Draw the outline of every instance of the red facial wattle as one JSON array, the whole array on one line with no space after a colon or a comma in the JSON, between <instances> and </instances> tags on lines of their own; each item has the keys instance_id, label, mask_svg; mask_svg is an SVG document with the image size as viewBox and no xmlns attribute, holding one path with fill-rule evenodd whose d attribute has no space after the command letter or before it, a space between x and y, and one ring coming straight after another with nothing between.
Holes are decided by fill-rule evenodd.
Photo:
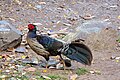
<instances>
[{"instance_id":1,"label":"red facial wattle","mask_svg":"<svg viewBox=\"0 0 120 80\"><path fill-rule=\"evenodd\" d=\"M29 24L28 27L29 30L33 30L34 29L34 25L33 24Z\"/></svg>"}]
</instances>

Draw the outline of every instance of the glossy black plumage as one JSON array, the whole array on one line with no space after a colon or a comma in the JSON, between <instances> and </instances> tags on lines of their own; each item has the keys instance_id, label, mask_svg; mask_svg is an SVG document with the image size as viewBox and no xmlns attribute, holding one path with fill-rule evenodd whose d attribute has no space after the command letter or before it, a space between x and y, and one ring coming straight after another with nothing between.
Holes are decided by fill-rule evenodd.
<instances>
[{"instance_id":1,"label":"glossy black plumage","mask_svg":"<svg viewBox=\"0 0 120 80\"><path fill-rule=\"evenodd\" d=\"M29 29L28 27L29 31L27 37L27 41L30 46L33 50L34 51L39 55L43 56L47 61L49 60L49 56L55 56L63 54L64 55L72 60L75 60L83 64L87 65L91 65L92 58L93 60L92 54L89 48L85 45L81 43L77 42L66 43L66 42L56 39L50 37L46 35L38 35L36 34L36 30L35 26L33 25L32 27L34 26L34 28L33 29Z\"/></svg>"}]
</instances>

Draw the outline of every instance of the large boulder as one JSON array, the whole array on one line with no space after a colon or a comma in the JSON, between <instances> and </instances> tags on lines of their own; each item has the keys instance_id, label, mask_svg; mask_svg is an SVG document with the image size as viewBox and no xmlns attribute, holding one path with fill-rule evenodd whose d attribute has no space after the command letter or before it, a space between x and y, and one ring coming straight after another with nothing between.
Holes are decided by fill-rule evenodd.
<instances>
[{"instance_id":1,"label":"large boulder","mask_svg":"<svg viewBox=\"0 0 120 80\"><path fill-rule=\"evenodd\" d=\"M16 29L16 28L6 21L0 21L0 50L5 50L9 48L13 48L17 46L21 43L22 37L22 32Z\"/></svg>"},{"instance_id":2,"label":"large boulder","mask_svg":"<svg viewBox=\"0 0 120 80\"><path fill-rule=\"evenodd\" d=\"M106 20L92 20L85 22L82 24L81 24L76 28L74 33L70 33L63 38L64 41L69 42L79 39L84 40L86 40L88 37L89 36L94 33L98 33L99 32L103 29L110 28L116 29L116 28L110 21Z\"/></svg>"}]
</instances>

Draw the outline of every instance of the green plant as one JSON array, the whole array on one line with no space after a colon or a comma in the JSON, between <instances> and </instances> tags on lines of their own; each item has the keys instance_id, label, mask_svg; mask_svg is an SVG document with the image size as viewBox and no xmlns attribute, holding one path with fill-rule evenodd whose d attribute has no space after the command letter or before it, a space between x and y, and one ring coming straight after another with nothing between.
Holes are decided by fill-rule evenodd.
<instances>
[{"instance_id":1,"label":"green plant","mask_svg":"<svg viewBox=\"0 0 120 80\"><path fill-rule=\"evenodd\" d=\"M119 44L120 42L120 38L117 40L116 40Z\"/></svg>"},{"instance_id":2,"label":"green plant","mask_svg":"<svg viewBox=\"0 0 120 80\"><path fill-rule=\"evenodd\" d=\"M22 80L29 80L27 76L23 75L21 76L16 76L15 78Z\"/></svg>"},{"instance_id":3,"label":"green plant","mask_svg":"<svg viewBox=\"0 0 120 80\"><path fill-rule=\"evenodd\" d=\"M83 75L89 72L87 69L84 68L80 68L76 70L76 74L81 75Z\"/></svg>"},{"instance_id":4,"label":"green plant","mask_svg":"<svg viewBox=\"0 0 120 80\"><path fill-rule=\"evenodd\" d=\"M53 75L48 75L48 77L50 77L52 79L59 79L57 78L61 79L62 78L58 75L55 75L51 74Z\"/></svg>"}]
</instances>

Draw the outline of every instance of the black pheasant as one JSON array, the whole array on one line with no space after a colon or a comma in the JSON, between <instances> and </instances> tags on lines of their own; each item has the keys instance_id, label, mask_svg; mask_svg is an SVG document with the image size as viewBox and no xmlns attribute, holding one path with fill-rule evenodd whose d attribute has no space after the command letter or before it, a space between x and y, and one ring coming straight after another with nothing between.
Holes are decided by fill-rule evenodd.
<instances>
[{"instance_id":1,"label":"black pheasant","mask_svg":"<svg viewBox=\"0 0 120 80\"><path fill-rule=\"evenodd\" d=\"M52 38L46 35L41 34L39 35L36 34L37 28L36 30L36 25L30 24L28 26L29 31L27 35L27 41L32 50L38 54L39 55L43 56L47 61L49 60L49 56L55 56L59 55L63 61L63 57L62 59L61 54L62 54L71 59L71 60L75 60L83 64L87 65L91 65L91 62L93 58L92 54L89 48L85 45L81 43L77 42L75 42L67 43L61 40Z\"/></svg>"}]
</instances>

